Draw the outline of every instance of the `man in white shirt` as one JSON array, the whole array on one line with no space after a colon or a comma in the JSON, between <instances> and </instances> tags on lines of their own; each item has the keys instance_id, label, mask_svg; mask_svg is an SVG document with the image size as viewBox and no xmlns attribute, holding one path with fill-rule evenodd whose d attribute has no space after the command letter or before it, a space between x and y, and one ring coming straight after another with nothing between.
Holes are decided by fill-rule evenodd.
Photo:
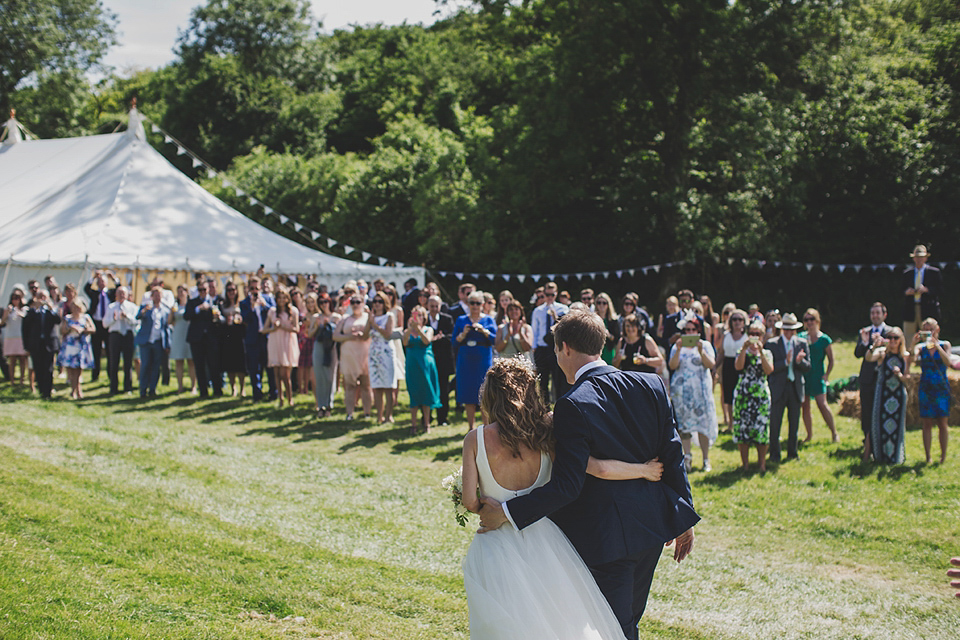
<instances>
[{"instance_id":1,"label":"man in white shirt","mask_svg":"<svg viewBox=\"0 0 960 640\"><path fill-rule=\"evenodd\" d=\"M138 306L129 300L129 290L125 285L116 288L116 300L108 305L103 317L103 326L107 331L108 373L111 395L119 392L118 368L121 356L123 357L124 382L124 393L133 391L131 371L134 349L134 336L139 326L137 318Z\"/></svg>"},{"instance_id":2,"label":"man in white shirt","mask_svg":"<svg viewBox=\"0 0 960 640\"><path fill-rule=\"evenodd\" d=\"M542 396L545 402L550 406L550 379L553 378L556 398L559 398L570 388L565 376L558 366L554 348L552 329L558 320L569 311L568 307L556 301L558 288L555 282L549 282L544 287L545 302L534 309L531 316L533 333L534 361L540 377L540 387Z\"/></svg>"}]
</instances>

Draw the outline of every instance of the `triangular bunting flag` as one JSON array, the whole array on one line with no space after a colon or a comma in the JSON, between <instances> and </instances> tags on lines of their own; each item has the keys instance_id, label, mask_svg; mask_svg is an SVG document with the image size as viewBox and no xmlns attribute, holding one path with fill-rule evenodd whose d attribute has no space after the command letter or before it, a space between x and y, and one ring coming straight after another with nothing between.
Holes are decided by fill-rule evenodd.
<instances>
[{"instance_id":1,"label":"triangular bunting flag","mask_svg":"<svg viewBox=\"0 0 960 640\"><path fill-rule=\"evenodd\" d=\"M629 269L628 272L631 277L634 277L635 275L635 269Z\"/></svg>"},{"instance_id":2,"label":"triangular bunting flag","mask_svg":"<svg viewBox=\"0 0 960 640\"><path fill-rule=\"evenodd\" d=\"M825 273L829 271L829 269L830 265L826 264L820 264L821 267Z\"/></svg>"},{"instance_id":3,"label":"triangular bunting flag","mask_svg":"<svg viewBox=\"0 0 960 640\"><path fill-rule=\"evenodd\" d=\"M853 267L856 273L859 273L861 270L863 266L864 265L856 264L858 265L853 265Z\"/></svg>"},{"instance_id":4,"label":"triangular bunting flag","mask_svg":"<svg viewBox=\"0 0 960 640\"><path fill-rule=\"evenodd\" d=\"M195 168L201 167L203 165L202 161L197 158L193 158L192 161L192 166Z\"/></svg>"},{"instance_id":5,"label":"triangular bunting flag","mask_svg":"<svg viewBox=\"0 0 960 640\"><path fill-rule=\"evenodd\" d=\"M455 272L454 275L455 276L457 280L463 280L463 278L464 274L460 272Z\"/></svg>"},{"instance_id":6,"label":"triangular bunting flag","mask_svg":"<svg viewBox=\"0 0 960 640\"><path fill-rule=\"evenodd\" d=\"M216 171L211 168L207 168L207 175L209 179L212 179L216 177Z\"/></svg>"},{"instance_id":7,"label":"triangular bunting flag","mask_svg":"<svg viewBox=\"0 0 960 640\"><path fill-rule=\"evenodd\" d=\"M371 256L371 255L373 255L368 252L362 251L361 253L362 259L363 261L367 261Z\"/></svg>"},{"instance_id":8,"label":"triangular bunting flag","mask_svg":"<svg viewBox=\"0 0 960 640\"><path fill-rule=\"evenodd\" d=\"M151 124L151 131L154 133L160 133L161 130L160 129L156 124Z\"/></svg>"},{"instance_id":9,"label":"triangular bunting flag","mask_svg":"<svg viewBox=\"0 0 960 640\"><path fill-rule=\"evenodd\" d=\"M840 273L843 273L847 266L848 265L842 264L838 264L837 266Z\"/></svg>"},{"instance_id":10,"label":"triangular bunting flag","mask_svg":"<svg viewBox=\"0 0 960 640\"><path fill-rule=\"evenodd\" d=\"M342 245L345 252L346 253L351 253L357 250L353 247L348 245Z\"/></svg>"},{"instance_id":11,"label":"triangular bunting flag","mask_svg":"<svg viewBox=\"0 0 960 640\"><path fill-rule=\"evenodd\" d=\"M653 269L655 273L659 273L660 271L661 266L659 265L654 265L649 268Z\"/></svg>"},{"instance_id":12,"label":"triangular bunting flag","mask_svg":"<svg viewBox=\"0 0 960 640\"><path fill-rule=\"evenodd\" d=\"M447 272L443 271L439 271L437 272L440 277L445 277L447 276Z\"/></svg>"},{"instance_id":13,"label":"triangular bunting flag","mask_svg":"<svg viewBox=\"0 0 960 640\"><path fill-rule=\"evenodd\" d=\"M315 241L322 235L312 229L310 232L311 239Z\"/></svg>"},{"instance_id":14,"label":"triangular bunting flag","mask_svg":"<svg viewBox=\"0 0 960 640\"><path fill-rule=\"evenodd\" d=\"M808 272L812 272L812 270L814 266L812 263L808 263L805 265Z\"/></svg>"},{"instance_id":15,"label":"triangular bunting flag","mask_svg":"<svg viewBox=\"0 0 960 640\"><path fill-rule=\"evenodd\" d=\"M296 231L299 232L304 228L302 224L295 222L294 222L293 226Z\"/></svg>"},{"instance_id":16,"label":"triangular bunting flag","mask_svg":"<svg viewBox=\"0 0 960 640\"><path fill-rule=\"evenodd\" d=\"M286 224L289 220L289 218L283 215L279 215L279 220L280 220L282 224Z\"/></svg>"},{"instance_id":17,"label":"triangular bunting flag","mask_svg":"<svg viewBox=\"0 0 960 640\"><path fill-rule=\"evenodd\" d=\"M236 189L235 187L235 192L238 197L244 197L247 195L244 191L237 187Z\"/></svg>"},{"instance_id":18,"label":"triangular bunting flag","mask_svg":"<svg viewBox=\"0 0 960 640\"><path fill-rule=\"evenodd\" d=\"M891 272L896 270L897 265L895 264L887 264L886 266Z\"/></svg>"},{"instance_id":19,"label":"triangular bunting flag","mask_svg":"<svg viewBox=\"0 0 960 640\"><path fill-rule=\"evenodd\" d=\"M254 198L249 196L248 201L251 205L256 205L261 204Z\"/></svg>"},{"instance_id":20,"label":"triangular bunting flag","mask_svg":"<svg viewBox=\"0 0 960 640\"><path fill-rule=\"evenodd\" d=\"M525 281L526 277L527 276L523 274L519 274L515 277L520 281L518 282L522 283Z\"/></svg>"},{"instance_id":21,"label":"triangular bunting flag","mask_svg":"<svg viewBox=\"0 0 960 640\"><path fill-rule=\"evenodd\" d=\"M176 155L181 156L179 155L183 155L187 153L187 150L183 147L179 145L177 145L177 150Z\"/></svg>"},{"instance_id":22,"label":"triangular bunting flag","mask_svg":"<svg viewBox=\"0 0 960 640\"><path fill-rule=\"evenodd\" d=\"M384 266L388 261L386 258L380 257L378 259L380 266Z\"/></svg>"},{"instance_id":23,"label":"triangular bunting flag","mask_svg":"<svg viewBox=\"0 0 960 640\"><path fill-rule=\"evenodd\" d=\"M166 135L164 135L164 142L168 144L169 144L173 142L173 140L170 136Z\"/></svg>"},{"instance_id":24,"label":"triangular bunting flag","mask_svg":"<svg viewBox=\"0 0 960 640\"><path fill-rule=\"evenodd\" d=\"M776 261L773 263L775 267L779 268L780 267L782 263L780 261Z\"/></svg>"}]
</instances>

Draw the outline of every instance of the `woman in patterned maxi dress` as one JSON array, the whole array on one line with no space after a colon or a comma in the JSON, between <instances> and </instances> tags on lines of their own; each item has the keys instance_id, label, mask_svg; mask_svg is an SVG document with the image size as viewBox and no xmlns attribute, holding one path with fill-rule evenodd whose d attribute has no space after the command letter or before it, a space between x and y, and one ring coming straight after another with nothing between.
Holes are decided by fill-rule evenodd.
<instances>
[{"instance_id":1,"label":"woman in patterned maxi dress","mask_svg":"<svg viewBox=\"0 0 960 640\"><path fill-rule=\"evenodd\" d=\"M878 363L876 385L870 438L872 454L876 462L898 464L904 461L905 416L907 399L905 386L902 381L909 367L910 357L905 347L903 333L899 328L893 328L889 334L889 339L886 345L873 348L865 354L865 360ZM862 407L861 410L870 410Z\"/></svg>"}]
</instances>

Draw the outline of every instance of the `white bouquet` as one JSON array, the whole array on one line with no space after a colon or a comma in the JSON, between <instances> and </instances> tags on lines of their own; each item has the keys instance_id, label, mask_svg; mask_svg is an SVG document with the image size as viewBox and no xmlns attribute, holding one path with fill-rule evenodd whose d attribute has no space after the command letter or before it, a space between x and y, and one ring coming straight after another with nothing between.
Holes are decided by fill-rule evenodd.
<instances>
[{"instance_id":1,"label":"white bouquet","mask_svg":"<svg viewBox=\"0 0 960 640\"><path fill-rule=\"evenodd\" d=\"M451 499L454 505L455 517L458 524L462 527L466 526L467 519L470 513L463 504L462 500L463 492L462 467L460 467L452 475L445 477L442 481L442 487L451 494Z\"/></svg>"}]
</instances>

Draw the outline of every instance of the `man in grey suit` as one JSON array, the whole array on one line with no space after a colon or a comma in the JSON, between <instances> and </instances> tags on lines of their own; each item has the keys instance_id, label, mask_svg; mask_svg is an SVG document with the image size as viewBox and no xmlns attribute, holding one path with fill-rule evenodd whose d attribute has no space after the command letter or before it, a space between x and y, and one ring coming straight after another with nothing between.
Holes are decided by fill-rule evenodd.
<instances>
[{"instance_id":1,"label":"man in grey suit","mask_svg":"<svg viewBox=\"0 0 960 640\"><path fill-rule=\"evenodd\" d=\"M808 343L797 337L796 332L802 325L793 313L785 313L781 321L776 323L776 328L781 329L782 335L767 341L766 347L773 355L774 371L767 377L771 393L769 460L774 463L781 462L781 450L780 435L784 410L788 411L788 430L787 459L796 459L798 455L797 447L799 422L805 390L803 374L811 369Z\"/></svg>"}]
</instances>

